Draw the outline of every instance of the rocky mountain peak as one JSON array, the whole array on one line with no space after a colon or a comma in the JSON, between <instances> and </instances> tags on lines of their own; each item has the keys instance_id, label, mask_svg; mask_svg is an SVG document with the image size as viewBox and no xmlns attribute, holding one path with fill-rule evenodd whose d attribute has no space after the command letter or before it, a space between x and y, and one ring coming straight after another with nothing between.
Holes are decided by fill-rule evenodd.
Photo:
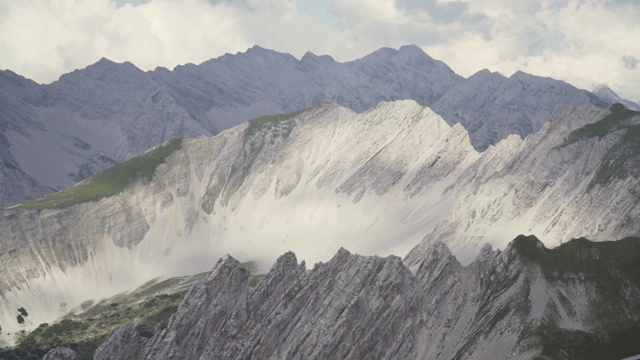
<instances>
[{"instance_id":1,"label":"rocky mountain peak","mask_svg":"<svg viewBox=\"0 0 640 360\"><path fill-rule=\"evenodd\" d=\"M85 69L76 70L68 74L62 75L58 81L52 83L51 86L59 86L63 83L67 82L71 82L77 85L92 85L97 81L101 83L110 83L121 86L122 82L127 83L134 80L139 80L145 78L145 72L129 62L118 63L103 57L99 61L84 68ZM89 83L81 83L84 81Z\"/></svg>"},{"instance_id":2,"label":"rocky mountain peak","mask_svg":"<svg viewBox=\"0 0 640 360\"><path fill-rule=\"evenodd\" d=\"M600 84L593 89L591 93L595 95L609 104L619 103L623 104L628 108L632 110L640 110L640 105L634 102L627 100L623 99L616 93L606 84Z\"/></svg>"},{"instance_id":3,"label":"rocky mountain peak","mask_svg":"<svg viewBox=\"0 0 640 360\"><path fill-rule=\"evenodd\" d=\"M100 67L107 67L116 65L117 63L105 57L103 57L99 59L94 65Z\"/></svg>"},{"instance_id":4,"label":"rocky mountain peak","mask_svg":"<svg viewBox=\"0 0 640 360\"><path fill-rule=\"evenodd\" d=\"M308 72L314 72L319 71L320 67L327 67L334 66L336 62L331 56L325 55L318 56L310 52L306 52L299 62L297 68L303 71Z\"/></svg>"},{"instance_id":5,"label":"rocky mountain peak","mask_svg":"<svg viewBox=\"0 0 640 360\"><path fill-rule=\"evenodd\" d=\"M4 88L10 84L14 86L22 87L29 86L37 86L38 84L31 80L24 77L12 71L7 69L8 70L0 70L0 89L7 91L9 90ZM8 95L7 93L2 95Z\"/></svg>"},{"instance_id":6,"label":"rocky mountain peak","mask_svg":"<svg viewBox=\"0 0 640 360\"><path fill-rule=\"evenodd\" d=\"M524 235L519 235L508 245L504 251L506 255L510 257L517 256L526 259L534 259L538 258L544 254L545 246L538 238L533 235L526 236Z\"/></svg>"},{"instance_id":7,"label":"rocky mountain peak","mask_svg":"<svg viewBox=\"0 0 640 360\"><path fill-rule=\"evenodd\" d=\"M297 62L297 59L293 55L276 51L275 50L267 49L257 45L255 45L243 53L238 53L237 55L248 59L259 60L279 61L292 62Z\"/></svg>"},{"instance_id":8,"label":"rocky mountain peak","mask_svg":"<svg viewBox=\"0 0 640 360\"><path fill-rule=\"evenodd\" d=\"M441 242L437 242L429 246L423 259L418 259L418 264L411 267L416 268L415 273L416 279L427 287L434 286L432 282L443 277L447 277L461 268L461 265L445 244Z\"/></svg>"},{"instance_id":9,"label":"rocky mountain peak","mask_svg":"<svg viewBox=\"0 0 640 360\"><path fill-rule=\"evenodd\" d=\"M398 50L388 47L383 47L371 53L364 56L361 60L369 60L369 61L389 58L394 56L398 54Z\"/></svg>"},{"instance_id":10,"label":"rocky mountain peak","mask_svg":"<svg viewBox=\"0 0 640 360\"><path fill-rule=\"evenodd\" d=\"M328 63L332 63L336 61L330 56L328 55L317 55L311 52L306 52L303 56L300 61L303 62L307 62Z\"/></svg>"},{"instance_id":11,"label":"rocky mountain peak","mask_svg":"<svg viewBox=\"0 0 640 360\"><path fill-rule=\"evenodd\" d=\"M431 58L431 57L424 52L420 47L414 44L409 44L411 45L401 45L398 51L399 54L410 54L416 56L421 56Z\"/></svg>"},{"instance_id":12,"label":"rocky mountain peak","mask_svg":"<svg viewBox=\"0 0 640 360\"><path fill-rule=\"evenodd\" d=\"M503 80L507 78L505 77L498 72L493 72L487 69L483 69L475 73L468 78L468 81L486 81L490 79Z\"/></svg>"},{"instance_id":13,"label":"rocky mountain peak","mask_svg":"<svg viewBox=\"0 0 640 360\"><path fill-rule=\"evenodd\" d=\"M604 99L607 99L611 97L615 98L619 97L618 96L608 85L603 83L596 86L592 91L592 93L599 96Z\"/></svg>"}]
</instances>

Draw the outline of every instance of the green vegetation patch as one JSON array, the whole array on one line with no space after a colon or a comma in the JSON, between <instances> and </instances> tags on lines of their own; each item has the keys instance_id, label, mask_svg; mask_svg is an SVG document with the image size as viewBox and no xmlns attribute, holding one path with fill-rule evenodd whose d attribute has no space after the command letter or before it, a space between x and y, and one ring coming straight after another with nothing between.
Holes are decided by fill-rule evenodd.
<instances>
[{"instance_id":1,"label":"green vegetation patch","mask_svg":"<svg viewBox=\"0 0 640 360\"><path fill-rule=\"evenodd\" d=\"M170 317L177 309L191 285L202 280L207 275L205 273L195 275L168 279L160 282L156 281L148 282L132 292L122 293L95 303L88 301L81 307L81 312L65 316L58 322L51 324L44 323L30 333L23 333L19 334L16 347L6 349L0 349L0 359L41 359L47 351L56 346L68 347L76 351L81 359L92 359L96 348L102 344L111 331L128 323L133 322L138 324L137 330L142 336L151 337L157 325L166 326Z\"/></svg>"},{"instance_id":2,"label":"green vegetation patch","mask_svg":"<svg viewBox=\"0 0 640 360\"><path fill-rule=\"evenodd\" d=\"M112 331L128 323L136 323L139 334L149 338L153 336L156 326L166 327L171 316L177 309L191 286L204 280L209 273L205 272L195 275L172 278L160 281L153 279L131 292L125 292L97 302L89 300L82 303L76 313L71 313L52 324L43 323L30 333L22 332L17 335L17 345L12 348L0 349L0 359L13 360L41 359L52 347L61 346L71 348L79 354L79 359L92 359L95 351ZM251 274L249 281L254 287L265 274L258 274L259 268L255 261L249 261L242 264ZM19 313L26 313L26 309L20 308Z\"/></svg>"},{"instance_id":3,"label":"green vegetation patch","mask_svg":"<svg viewBox=\"0 0 640 360\"><path fill-rule=\"evenodd\" d=\"M584 238L574 239L553 249L533 245L531 239L519 236L519 242L514 241L514 245L521 259L526 262L538 265L547 281L553 284L557 284L561 287L570 287L577 283L583 284L601 299L606 299L600 305L595 305L589 310L590 318L597 319L600 328L626 326L633 320L627 318L627 314L612 313L610 304L623 304L628 302L626 288L640 288L640 268L637 264L640 257L640 238L631 237L616 241L593 242ZM566 306L565 311L571 311L570 306Z\"/></svg>"},{"instance_id":4,"label":"green vegetation patch","mask_svg":"<svg viewBox=\"0 0 640 360\"><path fill-rule=\"evenodd\" d=\"M635 177L640 176L640 125L629 127L619 143L612 147L612 150L605 155L603 163L597 170L587 189L590 191L597 185L606 184L616 179L625 179L630 176Z\"/></svg>"},{"instance_id":5,"label":"green vegetation patch","mask_svg":"<svg viewBox=\"0 0 640 360\"><path fill-rule=\"evenodd\" d=\"M614 264L617 270L640 284L640 269L637 265L637 261L640 257L640 238L630 237L615 241L602 241L594 242L584 238L573 239L553 249L548 249L534 236L526 236L519 235L513 242L514 247L523 261L536 263L540 265L545 275L550 281L565 280L574 280L574 275L579 274L583 280L591 280L599 282L604 279L609 277L613 278L613 270L609 265Z\"/></svg>"},{"instance_id":6,"label":"green vegetation patch","mask_svg":"<svg viewBox=\"0 0 640 360\"><path fill-rule=\"evenodd\" d=\"M263 116L255 119L249 120L249 125L245 131L245 137L251 137L265 129L274 127L279 125L288 120L290 120L298 116L308 110L305 109L300 111L286 114L272 115ZM288 127L287 136L290 132L292 127Z\"/></svg>"},{"instance_id":7,"label":"green vegetation patch","mask_svg":"<svg viewBox=\"0 0 640 360\"><path fill-rule=\"evenodd\" d=\"M633 116L640 115L640 112L627 109L624 105L617 103L610 106L611 113L600 120L594 123L587 124L584 126L571 132L569 136L565 140L563 146L566 146L585 138L602 137L612 131L622 129L629 127L623 123Z\"/></svg>"},{"instance_id":8,"label":"green vegetation patch","mask_svg":"<svg viewBox=\"0 0 640 360\"><path fill-rule=\"evenodd\" d=\"M596 171L586 190L591 191L595 186L607 184L613 180L618 179L624 179L630 176L640 176L640 169L637 168L640 163L640 125L634 123L628 120L635 116L640 116L640 112L628 109L622 104L616 103L609 108L611 113L595 123L591 123L584 126L571 132L562 145L567 146L583 139L594 138L596 137L601 138L614 131L625 130L621 140L604 156L602 165Z\"/></svg>"},{"instance_id":9,"label":"green vegetation patch","mask_svg":"<svg viewBox=\"0 0 640 360\"><path fill-rule=\"evenodd\" d=\"M287 137L292 129L294 125L285 123L289 120L291 120L308 111L328 104L330 102L324 102L295 112L283 114L272 115L268 115L249 120L249 125L245 131L244 136L247 138L251 137L265 129L272 128L277 126L284 125L284 136Z\"/></svg>"},{"instance_id":10,"label":"green vegetation patch","mask_svg":"<svg viewBox=\"0 0 640 360\"><path fill-rule=\"evenodd\" d=\"M150 182L157 167L164 162L167 157L182 147L182 139L176 138L165 143L143 154L116 165L101 172L73 186L55 193L17 206L11 209L30 210L59 209L82 203L91 202L116 195L141 180Z\"/></svg>"}]
</instances>

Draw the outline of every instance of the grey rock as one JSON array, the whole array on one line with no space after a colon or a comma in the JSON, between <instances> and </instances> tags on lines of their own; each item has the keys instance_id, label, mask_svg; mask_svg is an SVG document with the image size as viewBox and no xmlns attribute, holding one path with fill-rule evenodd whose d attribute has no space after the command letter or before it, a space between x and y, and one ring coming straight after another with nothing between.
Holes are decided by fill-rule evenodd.
<instances>
[{"instance_id":1,"label":"grey rock","mask_svg":"<svg viewBox=\"0 0 640 360\"><path fill-rule=\"evenodd\" d=\"M55 347L47 352L43 358L43 360L77 360L79 355L73 350L68 348L60 347Z\"/></svg>"},{"instance_id":2,"label":"grey rock","mask_svg":"<svg viewBox=\"0 0 640 360\"><path fill-rule=\"evenodd\" d=\"M116 360L125 359L139 359L142 351L149 340L139 335L134 324L127 324L113 331L109 336L108 340L95 350L94 359Z\"/></svg>"},{"instance_id":3,"label":"grey rock","mask_svg":"<svg viewBox=\"0 0 640 360\"><path fill-rule=\"evenodd\" d=\"M634 218L639 210L635 204L635 180L639 174L635 170L639 160L632 140L640 120L639 113L627 110L620 110L629 116L625 120L609 127L606 123L617 116L610 117L611 111L588 107L558 107L547 124L523 141L511 138L488 150L458 178L457 184L469 184L458 196L457 203L449 216L426 234L422 244L411 250L405 259L410 266L415 266L431 243L437 241L446 242L464 263L471 262L484 242L490 242L494 247L503 248L508 244L510 231L536 233L549 246L555 246L573 237L585 236L595 240L607 240L638 234L635 222L624 220ZM454 186L450 190L455 191L460 187ZM618 211L626 214L620 217Z\"/></svg>"},{"instance_id":4,"label":"grey rock","mask_svg":"<svg viewBox=\"0 0 640 360\"><path fill-rule=\"evenodd\" d=\"M461 123L470 134L471 142L477 150L483 151L511 134L516 134L523 138L538 131L549 119L557 105L583 105L592 104L605 107L598 99L586 90L580 90L562 81L530 75L519 71L507 78L498 73L482 70L451 89L435 103L431 107L450 124Z\"/></svg>"},{"instance_id":5,"label":"grey rock","mask_svg":"<svg viewBox=\"0 0 640 360\"><path fill-rule=\"evenodd\" d=\"M342 248L327 264L317 264L308 275L291 252L280 257L268 275L254 288L248 287L246 271L231 257L221 259L205 280L191 289L165 329L158 333L147 343L140 341L132 326L128 325L113 333L100 349L107 349L114 344L123 344L127 351L96 351L96 359L135 353L131 359L277 359L375 358L380 359L521 359L563 353L566 358L598 358L609 355L621 358L639 352L640 345L627 343L622 348L608 340L612 334L623 337L633 336L640 306L640 276L634 265L640 258L640 239L635 238L606 243L594 243L584 239L574 240L555 249L547 249L535 236L519 236L503 251L494 251L488 246L473 263L465 267L459 264L443 243L433 244L413 275L397 257L382 258L353 255ZM580 332L592 334L586 337L579 337Z\"/></svg>"},{"instance_id":6,"label":"grey rock","mask_svg":"<svg viewBox=\"0 0 640 360\"><path fill-rule=\"evenodd\" d=\"M628 108L633 110L640 111L640 105L634 102L627 100L623 99L609 87L605 84L601 84L592 90L592 94L593 94L604 101L609 105L620 103L624 105Z\"/></svg>"},{"instance_id":7,"label":"grey rock","mask_svg":"<svg viewBox=\"0 0 640 360\"><path fill-rule=\"evenodd\" d=\"M402 264L399 258L366 258L349 254L346 250L341 250L328 264L317 265L312 273L306 275L304 262L298 265L294 254L289 253L280 257L268 275L253 289L249 288L246 273L237 262L228 257L219 262L205 281L191 290L165 329L151 340L142 359L160 358L171 359L223 358L227 359L246 358L309 358L313 359L336 358L366 358L372 354L380 354L382 358L406 358L411 349L403 343L412 337L410 323L398 323L397 318L407 319L413 316L417 303L412 304L402 297L412 284L412 275ZM129 343L126 339L112 338L105 343L113 341ZM361 317L370 317L374 312L378 316L363 322Z\"/></svg>"}]
</instances>

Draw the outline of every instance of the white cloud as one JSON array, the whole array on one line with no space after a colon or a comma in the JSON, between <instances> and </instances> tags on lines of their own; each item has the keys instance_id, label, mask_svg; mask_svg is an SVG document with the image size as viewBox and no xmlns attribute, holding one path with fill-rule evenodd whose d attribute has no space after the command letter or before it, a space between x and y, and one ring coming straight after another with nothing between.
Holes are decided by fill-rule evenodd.
<instances>
[{"instance_id":1,"label":"white cloud","mask_svg":"<svg viewBox=\"0 0 640 360\"><path fill-rule=\"evenodd\" d=\"M518 70L564 80L582 88L591 89L600 83L606 83L622 95L636 101L640 100L640 87L636 86L640 80L640 69L627 66L630 59L637 58L640 53L640 42L634 40L640 37L640 6L625 1L566 1L518 2L494 0L490 1L469 1L469 11L487 15L487 20L483 23L487 26L489 37L484 37L480 31L468 31L464 29L454 43L444 43L424 47L429 53L441 59L466 76L484 67L508 75Z\"/></svg>"},{"instance_id":2,"label":"white cloud","mask_svg":"<svg viewBox=\"0 0 640 360\"><path fill-rule=\"evenodd\" d=\"M0 1L0 48L5 49L0 60L0 67L7 68L42 82L50 82L62 73L88 65L103 57L118 61L131 61L143 69L151 69L158 65L171 66L181 63L202 61L222 54L226 51L238 51L246 49L250 44L243 41L241 34L242 27L236 21L235 10L224 4L212 5L202 1L155 1L137 6L125 5L120 7L106 0L78 1L51 1L29 0L20 2Z\"/></svg>"},{"instance_id":3,"label":"white cloud","mask_svg":"<svg viewBox=\"0 0 640 360\"><path fill-rule=\"evenodd\" d=\"M579 87L590 89L599 83L606 83L622 95L636 101L640 100L640 66L634 66L640 56L640 5L630 0L526 0L517 2L509 0L324 0L324 5L305 3L313 0L135 0L91 0L0 0L0 68L9 69L40 82L53 82L60 74L91 64L103 56L115 61L130 61L145 70L160 66L170 67L189 62L198 63L225 53L243 51L256 44L300 57L308 50L318 54L328 54L340 61L353 60L384 46L395 47L411 43L419 45L429 54L444 61L465 77L485 67L508 75L518 70L565 80ZM322 6L328 10L322 15Z\"/></svg>"}]
</instances>

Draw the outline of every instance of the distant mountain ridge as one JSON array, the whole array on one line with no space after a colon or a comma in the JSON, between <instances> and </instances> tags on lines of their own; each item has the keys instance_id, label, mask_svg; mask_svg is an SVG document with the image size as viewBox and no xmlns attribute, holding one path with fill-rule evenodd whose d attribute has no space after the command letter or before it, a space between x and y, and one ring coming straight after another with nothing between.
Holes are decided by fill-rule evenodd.
<instances>
[{"instance_id":1,"label":"distant mountain ridge","mask_svg":"<svg viewBox=\"0 0 640 360\"><path fill-rule=\"evenodd\" d=\"M592 90L593 94L599 97L605 101L612 104L615 103L620 103L624 105L628 108L632 110L640 111L640 105L634 102L627 100L623 99L617 94L608 86L605 84L601 84Z\"/></svg>"},{"instance_id":2,"label":"distant mountain ridge","mask_svg":"<svg viewBox=\"0 0 640 360\"><path fill-rule=\"evenodd\" d=\"M84 69L65 74L52 84L42 86L9 71L0 72L0 206L12 205L64 188L97 172L174 137L184 138L213 135L249 119L265 115L297 111L325 101L332 101L358 112L373 108L381 101L412 99L423 105L431 106L450 124L461 122L469 131L473 146L482 151L510 134L525 136L540 128L556 105L594 103L605 106L597 97L559 81L519 73L508 79L484 70L466 80L453 72L446 64L430 57L416 46L403 46L398 50L384 48L357 60L339 64L330 57L307 53L301 59L255 46L244 53L228 54L197 65L189 64L177 67L172 71L161 68L146 73L127 62L119 64L103 59Z\"/></svg>"},{"instance_id":3,"label":"distant mountain ridge","mask_svg":"<svg viewBox=\"0 0 640 360\"><path fill-rule=\"evenodd\" d=\"M530 75L520 71L507 78L498 73L482 70L457 85L430 107L440 115L450 124L461 123L470 134L471 142L477 150L483 151L514 133L524 139L527 135L537 132L549 119L556 105L577 106L591 103L597 106L609 105L610 103L603 104L600 99L586 91L581 91L562 81Z\"/></svg>"}]
</instances>

